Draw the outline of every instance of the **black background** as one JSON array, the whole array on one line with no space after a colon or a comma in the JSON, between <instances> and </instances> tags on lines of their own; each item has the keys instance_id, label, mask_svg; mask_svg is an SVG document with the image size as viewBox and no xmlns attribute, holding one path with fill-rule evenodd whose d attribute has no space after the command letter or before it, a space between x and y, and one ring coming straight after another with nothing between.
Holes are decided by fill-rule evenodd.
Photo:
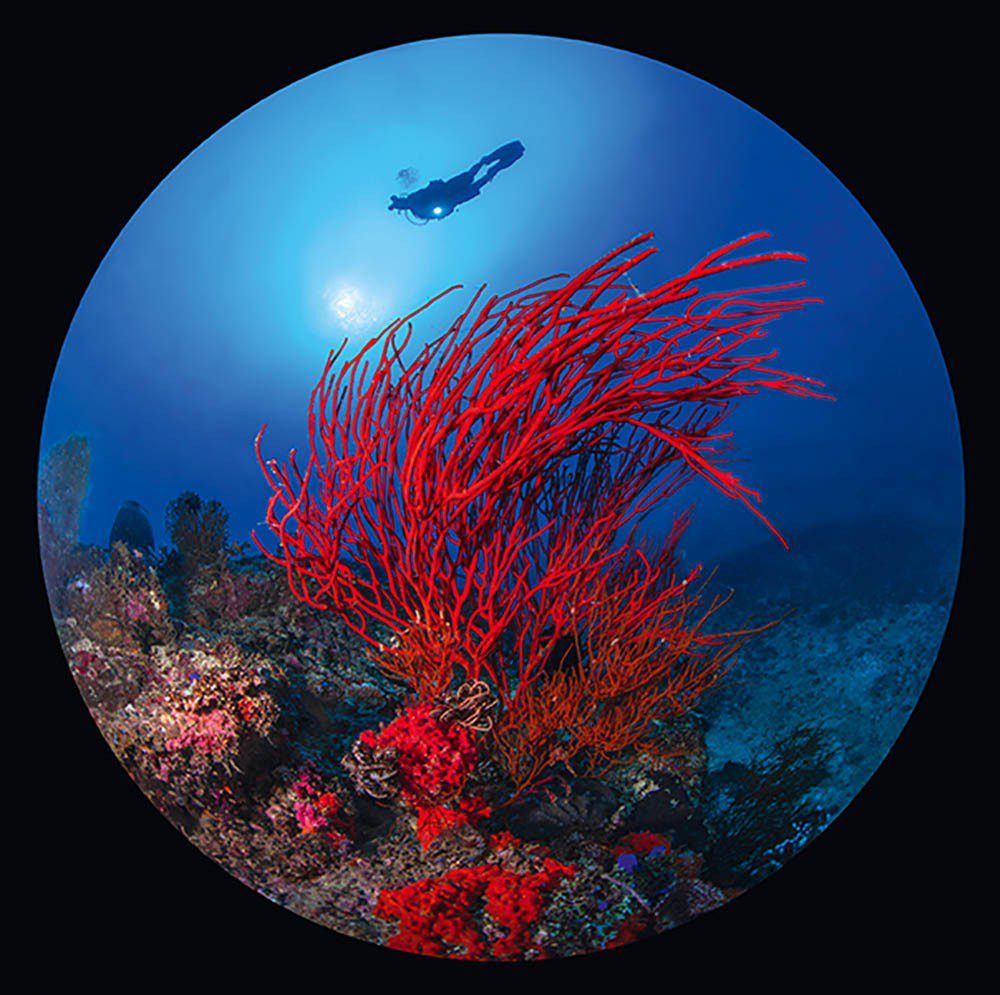
<instances>
[{"instance_id":1,"label":"black background","mask_svg":"<svg viewBox=\"0 0 1000 995\"><path fill-rule=\"evenodd\" d=\"M537 5L532 14L495 4L448 14L439 8L275 4L269 12L218 4L206 11L102 5L68 15L47 7L4 27L15 50L7 91L16 104L6 127L15 175L6 193L28 221L20 237L9 220L6 242L17 251L5 312L5 442L27 444L24 465L5 459L5 492L24 501L6 520L8 539L26 553L7 568L17 590L5 636L5 725L13 734L5 766L5 901L18 922L12 950L26 970L14 991L47 991L54 981L140 991L372 989L407 985L510 986L718 992L735 989L816 992L868 986L894 993L919 982L963 993L987 990L988 981L972 977L987 964L994 831L984 812L996 779L986 773L993 705L984 687L997 651L987 629L993 589L983 534L989 512L981 459L993 448L988 350L997 331L988 298L993 277L972 250L986 226L982 137L994 115L984 110L987 64L976 7L956 3L924 13L856 7L678 5L664 2L645 12L626 2L584 14L569 5ZM462 965L415 958L348 940L281 910L236 882L178 835L134 787L99 735L72 683L47 613L34 539L34 467L45 395L64 332L95 268L124 224L168 169L230 119L277 89L345 58L416 39L481 31L519 31L584 39L636 51L686 70L737 96L792 133L841 179L880 225L918 288L949 363L961 415L970 499L963 570L949 632L925 693L889 758L847 812L790 866L727 907L668 935L607 954L531 966Z\"/></svg>"}]
</instances>

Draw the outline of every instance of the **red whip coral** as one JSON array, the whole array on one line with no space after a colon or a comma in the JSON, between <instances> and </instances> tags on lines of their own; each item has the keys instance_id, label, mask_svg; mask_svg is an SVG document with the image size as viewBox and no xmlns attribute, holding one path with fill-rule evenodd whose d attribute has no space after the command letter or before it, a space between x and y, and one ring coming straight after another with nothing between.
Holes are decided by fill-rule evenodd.
<instances>
[{"instance_id":1,"label":"red whip coral","mask_svg":"<svg viewBox=\"0 0 1000 995\"><path fill-rule=\"evenodd\" d=\"M472 732L457 723L446 723L435 717L430 703L418 703L407 708L387 726L378 732L367 730L359 737L362 743L371 748L396 750L400 786L407 801L416 806L433 806L454 798L462 791L477 761L477 751Z\"/></svg>"},{"instance_id":2,"label":"red whip coral","mask_svg":"<svg viewBox=\"0 0 1000 995\"><path fill-rule=\"evenodd\" d=\"M528 955L543 956L545 951L535 942L534 933L547 896L566 878L574 874L574 868L546 858L542 870L534 873L516 874L494 865L455 869L439 877L424 879L398 889L381 893L374 913L381 918L399 920L399 928L387 943L395 949L434 956L455 956L461 959L520 959ZM505 932L488 944L481 922L485 925L484 916Z\"/></svg>"},{"instance_id":3,"label":"red whip coral","mask_svg":"<svg viewBox=\"0 0 1000 995\"><path fill-rule=\"evenodd\" d=\"M721 430L733 400L765 390L812 397L819 382L770 367L775 352L743 351L764 337L769 323L811 301L779 296L799 283L702 292L702 281L757 264L805 258L788 252L736 255L767 234L757 232L716 250L686 272L643 293L636 292L629 273L655 251L641 235L573 277L548 280L481 302L481 290L448 330L405 360L412 332L409 316L393 323L338 368L341 351L332 352L310 402L308 457L300 468L294 450L286 464L264 459L258 434L257 456L272 493L265 518L280 546L263 552L285 567L292 593L315 608L335 610L371 646L386 670L406 680L424 701L439 697L456 681L488 681L504 710L493 736L518 793L532 787L551 764L581 756L605 763L631 748L648 748L651 722L682 713L718 680L746 633L707 633L703 626L718 604L700 610L690 584L698 570L679 574L674 552L686 519L655 549L635 544L633 532L641 516L699 476L757 513L758 495L722 465L729 435ZM552 654L569 644L581 666L551 675Z\"/></svg>"}]
</instances>

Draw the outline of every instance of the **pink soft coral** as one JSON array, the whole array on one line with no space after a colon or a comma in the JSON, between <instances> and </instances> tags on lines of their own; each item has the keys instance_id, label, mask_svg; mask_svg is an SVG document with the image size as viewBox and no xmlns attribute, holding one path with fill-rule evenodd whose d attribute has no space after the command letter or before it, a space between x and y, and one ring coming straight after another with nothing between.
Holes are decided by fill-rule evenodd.
<instances>
[{"instance_id":1,"label":"pink soft coral","mask_svg":"<svg viewBox=\"0 0 1000 995\"><path fill-rule=\"evenodd\" d=\"M166 741L165 746L170 751L191 747L198 753L217 759L225 756L237 737L237 724L231 714L223 709L217 708L201 714L183 714L178 718L182 725L182 729L178 736Z\"/></svg>"},{"instance_id":2,"label":"pink soft coral","mask_svg":"<svg viewBox=\"0 0 1000 995\"><path fill-rule=\"evenodd\" d=\"M342 812L342 804L340 798L332 792L321 791L316 776L309 771L303 771L292 786L292 790L297 797L292 806L296 821L303 834L322 832L335 843L347 840L351 825L350 819Z\"/></svg>"}]
</instances>

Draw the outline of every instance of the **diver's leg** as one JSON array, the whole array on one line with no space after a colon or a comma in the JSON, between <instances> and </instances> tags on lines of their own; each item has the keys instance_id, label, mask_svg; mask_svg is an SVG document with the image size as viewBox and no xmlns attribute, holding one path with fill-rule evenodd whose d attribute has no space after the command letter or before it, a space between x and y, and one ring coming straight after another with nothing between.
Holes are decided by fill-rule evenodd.
<instances>
[{"instance_id":1,"label":"diver's leg","mask_svg":"<svg viewBox=\"0 0 1000 995\"><path fill-rule=\"evenodd\" d=\"M524 147L519 141L515 141L503 146L494 152L493 155L500 168L507 168L518 160L524 153Z\"/></svg>"}]
</instances>

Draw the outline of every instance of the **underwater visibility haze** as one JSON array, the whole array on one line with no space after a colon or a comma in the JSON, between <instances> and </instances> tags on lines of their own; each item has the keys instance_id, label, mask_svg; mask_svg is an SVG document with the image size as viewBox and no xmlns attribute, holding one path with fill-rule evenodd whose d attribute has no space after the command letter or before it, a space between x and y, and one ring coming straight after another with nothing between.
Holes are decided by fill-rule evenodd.
<instances>
[{"instance_id":1,"label":"underwater visibility haze","mask_svg":"<svg viewBox=\"0 0 1000 995\"><path fill-rule=\"evenodd\" d=\"M962 453L947 371L919 297L877 226L827 169L777 126L715 87L647 58L577 41L513 35L438 39L376 52L307 77L246 111L196 149L150 194L107 253L74 317L53 378L40 449L39 524L47 591L69 666L99 727L142 791L193 843L262 895L342 933L413 953L484 960L527 960L599 951L659 933L729 901L779 868L841 812L879 765L909 716L937 654L954 595L963 528Z\"/></svg>"}]
</instances>

